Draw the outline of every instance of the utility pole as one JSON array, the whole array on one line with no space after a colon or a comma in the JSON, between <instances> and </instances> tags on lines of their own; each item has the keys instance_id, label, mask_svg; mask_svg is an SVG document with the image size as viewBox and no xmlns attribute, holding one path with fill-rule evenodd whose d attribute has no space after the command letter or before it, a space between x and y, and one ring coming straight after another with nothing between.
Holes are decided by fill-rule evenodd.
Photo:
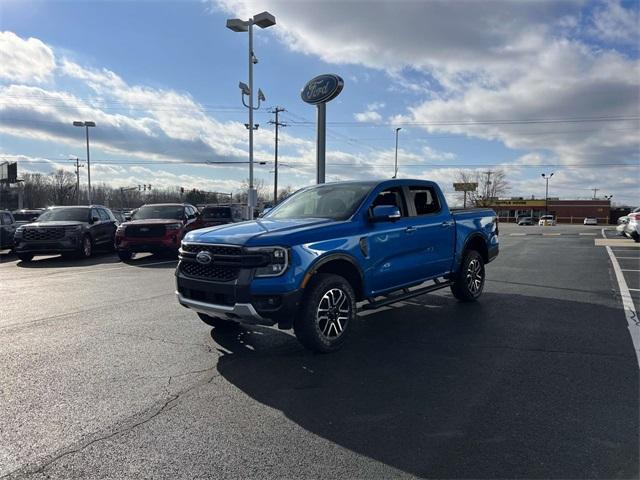
<instances>
[{"instance_id":1,"label":"utility pole","mask_svg":"<svg viewBox=\"0 0 640 480\"><path fill-rule=\"evenodd\" d=\"M274 206L277 202L278 188L278 132L280 126L284 127L287 126L286 124L279 122L279 113L286 111L284 108L276 107L269 113L275 113L275 121L269 121L269 123L275 125L275 152L274 163L275 167L274 172L274 195L273 200Z\"/></svg>"},{"instance_id":2,"label":"utility pole","mask_svg":"<svg viewBox=\"0 0 640 480\"><path fill-rule=\"evenodd\" d=\"M84 167L84 164L81 165L79 162L79 158L77 156L75 159L75 165L76 181L77 179L76 185L76 189L77 205L80 205L80 176L79 169L80 167Z\"/></svg>"},{"instance_id":3,"label":"utility pole","mask_svg":"<svg viewBox=\"0 0 640 480\"><path fill-rule=\"evenodd\" d=\"M401 127L397 127L395 130L395 162L393 179L397 178L398 168L398 134L401 129Z\"/></svg>"},{"instance_id":4,"label":"utility pole","mask_svg":"<svg viewBox=\"0 0 640 480\"><path fill-rule=\"evenodd\" d=\"M593 200L596 200L597 198L597 191L601 190L597 188L594 188L592 189L594 193L593 196Z\"/></svg>"},{"instance_id":5,"label":"utility pole","mask_svg":"<svg viewBox=\"0 0 640 480\"><path fill-rule=\"evenodd\" d=\"M490 190L491 180L490 180L492 173L492 171L485 171L487 172L483 172L486 176L487 174L487 179L485 187L485 206L488 205Z\"/></svg>"}]
</instances>

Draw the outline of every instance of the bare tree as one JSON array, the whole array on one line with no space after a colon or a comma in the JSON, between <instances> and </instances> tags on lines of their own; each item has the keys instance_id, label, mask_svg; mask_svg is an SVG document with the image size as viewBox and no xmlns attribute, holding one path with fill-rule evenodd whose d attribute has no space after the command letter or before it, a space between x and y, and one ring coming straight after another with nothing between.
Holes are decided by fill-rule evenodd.
<instances>
[{"instance_id":1,"label":"bare tree","mask_svg":"<svg viewBox=\"0 0 640 480\"><path fill-rule=\"evenodd\" d=\"M456 177L456 182L461 183L477 183L478 187L476 191L467 192L467 201L474 206L485 206L490 204L492 200L504 195L509 191L510 187L504 170L499 169L494 170L480 171L459 171ZM459 195L462 199L464 193L459 191Z\"/></svg>"},{"instance_id":2,"label":"bare tree","mask_svg":"<svg viewBox=\"0 0 640 480\"><path fill-rule=\"evenodd\" d=\"M76 183L76 179L73 173L63 169L59 169L49 175L49 182L51 189L51 199L55 205L66 205L70 203L75 196Z\"/></svg>"}]
</instances>

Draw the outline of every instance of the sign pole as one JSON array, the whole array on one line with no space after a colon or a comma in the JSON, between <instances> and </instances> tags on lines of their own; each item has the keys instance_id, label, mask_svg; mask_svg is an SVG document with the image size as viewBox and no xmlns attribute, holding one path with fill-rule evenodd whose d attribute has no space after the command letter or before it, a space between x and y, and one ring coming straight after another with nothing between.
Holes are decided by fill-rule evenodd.
<instances>
[{"instance_id":1,"label":"sign pole","mask_svg":"<svg viewBox=\"0 0 640 480\"><path fill-rule=\"evenodd\" d=\"M325 102L317 104L317 155L316 178L316 183L321 184L325 183L326 159L325 155L326 149L326 104Z\"/></svg>"}]
</instances>

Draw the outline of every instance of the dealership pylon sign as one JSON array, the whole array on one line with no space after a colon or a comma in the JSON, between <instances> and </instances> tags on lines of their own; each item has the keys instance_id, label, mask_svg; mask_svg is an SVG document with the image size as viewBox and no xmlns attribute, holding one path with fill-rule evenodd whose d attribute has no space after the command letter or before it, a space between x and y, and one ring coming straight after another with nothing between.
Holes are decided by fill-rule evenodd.
<instances>
[{"instance_id":1,"label":"dealership pylon sign","mask_svg":"<svg viewBox=\"0 0 640 480\"><path fill-rule=\"evenodd\" d=\"M316 181L318 184L325 183L326 159L326 103L338 96L344 87L344 81L340 76L333 74L324 74L313 78L305 85L301 92L301 97L304 102L317 106L317 150Z\"/></svg>"}]
</instances>

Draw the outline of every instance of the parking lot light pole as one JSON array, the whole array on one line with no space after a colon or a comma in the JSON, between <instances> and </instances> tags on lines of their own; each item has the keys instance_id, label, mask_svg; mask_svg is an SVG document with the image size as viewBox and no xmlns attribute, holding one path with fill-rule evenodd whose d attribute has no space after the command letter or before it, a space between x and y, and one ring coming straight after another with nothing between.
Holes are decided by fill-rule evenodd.
<instances>
[{"instance_id":1,"label":"parking lot light pole","mask_svg":"<svg viewBox=\"0 0 640 480\"><path fill-rule=\"evenodd\" d=\"M395 130L395 163L394 174L392 178L394 179L397 177L398 169L398 134L401 129L401 127L397 127Z\"/></svg>"},{"instance_id":2,"label":"parking lot light pole","mask_svg":"<svg viewBox=\"0 0 640 480\"><path fill-rule=\"evenodd\" d=\"M253 219L255 204L253 174L253 130L255 129L253 121L253 110L259 108L260 103L254 108L253 95L253 65L259 62L253 51L253 25L257 25L261 28L267 28L276 24L275 17L268 12L264 11L245 21L240 19L228 19L226 22L226 27L235 32L248 32L249 47L248 54L249 83L248 87L240 82L243 98L243 103L249 110L249 122L247 126L249 130L249 190L248 195L249 219ZM244 95L249 96L249 105L244 104ZM260 90L259 95L259 101L264 100L264 96Z\"/></svg>"},{"instance_id":3,"label":"parking lot light pole","mask_svg":"<svg viewBox=\"0 0 640 480\"><path fill-rule=\"evenodd\" d=\"M554 172L551 172L548 176L544 173L541 174L542 178L544 178L546 182L545 199L545 216L548 215L548 192L549 180L554 174Z\"/></svg>"},{"instance_id":4,"label":"parking lot light pole","mask_svg":"<svg viewBox=\"0 0 640 480\"><path fill-rule=\"evenodd\" d=\"M91 178L90 175L90 160L89 137L89 127L94 127L96 126L95 122L91 121L74 121L72 126L80 127L84 127L86 134L86 141L87 161L88 183L88 202L91 206L92 202Z\"/></svg>"}]
</instances>

